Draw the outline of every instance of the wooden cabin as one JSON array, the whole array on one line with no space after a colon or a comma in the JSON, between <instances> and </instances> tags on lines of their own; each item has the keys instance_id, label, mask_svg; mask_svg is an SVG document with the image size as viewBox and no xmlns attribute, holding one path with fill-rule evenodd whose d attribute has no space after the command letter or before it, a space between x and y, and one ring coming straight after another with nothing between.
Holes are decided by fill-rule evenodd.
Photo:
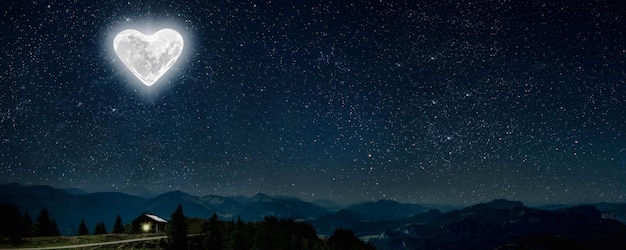
<instances>
[{"instance_id":1,"label":"wooden cabin","mask_svg":"<svg viewBox=\"0 0 626 250\"><path fill-rule=\"evenodd\" d=\"M136 218L132 223L133 232L138 233L151 233L162 234L166 233L166 226L168 222L164 219L158 216L151 214L147 213L143 213L143 214Z\"/></svg>"}]
</instances>

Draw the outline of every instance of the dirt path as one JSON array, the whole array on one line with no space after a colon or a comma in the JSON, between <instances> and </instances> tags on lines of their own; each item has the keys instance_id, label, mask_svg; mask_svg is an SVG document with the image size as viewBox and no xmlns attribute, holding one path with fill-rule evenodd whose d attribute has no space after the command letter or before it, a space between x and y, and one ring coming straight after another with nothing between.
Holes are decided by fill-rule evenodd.
<instances>
[{"instance_id":1,"label":"dirt path","mask_svg":"<svg viewBox=\"0 0 626 250\"><path fill-rule=\"evenodd\" d=\"M82 248L95 247L107 245L121 244L141 241L158 240L165 238L167 238L167 236L152 236L154 237L149 237L133 239L115 241L95 243L82 244L78 245L74 245L58 246L52 247L30 248L18 248L16 249L25 250L46 250L61 249ZM197 236L200 234L191 234L187 236L190 237ZM5 249L0 249L0 250L4 250Z\"/></svg>"},{"instance_id":2,"label":"dirt path","mask_svg":"<svg viewBox=\"0 0 626 250\"><path fill-rule=\"evenodd\" d=\"M164 239L168 236L151 236L153 237L136 238L138 239L121 240L102 242L96 243L92 243L76 245L71 245L51 247L46 247L24 248L7 248L9 249L0 248L0 250L16 249L23 250L41 250L64 249L76 248L91 247L96 247L110 245L121 244L140 241L157 240ZM188 234L187 237L192 237L202 235L200 234Z\"/></svg>"}]
</instances>

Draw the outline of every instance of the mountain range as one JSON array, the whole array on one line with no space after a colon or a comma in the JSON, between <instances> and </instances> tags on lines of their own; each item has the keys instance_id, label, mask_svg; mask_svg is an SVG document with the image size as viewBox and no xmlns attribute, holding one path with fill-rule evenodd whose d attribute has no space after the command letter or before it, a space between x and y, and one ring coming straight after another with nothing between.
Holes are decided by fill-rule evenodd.
<instances>
[{"instance_id":1,"label":"mountain range","mask_svg":"<svg viewBox=\"0 0 626 250\"><path fill-rule=\"evenodd\" d=\"M370 243L382 249L626 249L626 225L614 219L605 218L612 212L602 212L592 205L582 205L553 210L530 208L517 201L495 200L488 203L479 204L440 215L425 223L417 223L407 224L385 232L371 239Z\"/></svg>"},{"instance_id":2,"label":"mountain range","mask_svg":"<svg viewBox=\"0 0 626 250\"><path fill-rule=\"evenodd\" d=\"M223 220L233 220L240 218L245 221L260 221L266 216L307 220L316 218L332 212L324 207L290 197L273 197L260 193L252 197L227 197L212 195L198 197L179 191L168 192L151 198L147 198L120 193L112 192L88 193L75 189L64 190L42 185L25 186L15 183L10 184L0 185L0 203L4 203L18 206L22 212L28 212L31 217L35 218L42 208L46 208L57 223L61 234L68 235L76 234L75 230L80 220L84 219L88 227L102 221L108 228L112 226L118 213L122 218L124 223L129 223L144 212L148 212L166 219L168 219L179 203L183 206L185 215L189 217L204 218L210 218L214 212Z\"/></svg>"},{"instance_id":3,"label":"mountain range","mask_svg":"<svg viewBox=\"0 0 626 250\"><path fill-rule=\"evenodd\" d=\"M59 189L47 186L25 186L15 183L0 185L0 202L18 206L22 213L28 212L32 218L36 217L42 208L46 208L57 223L62 235L75 235L78 224L83 218L89 228L102 221L109 230L119 213L125 223L129 223L144 212L149 212L168 220L178 204L182 204L186 217L209 218L215 212L221 220L258 221L269 215L281 218L289 218L310 223L320 235L331 235L336 228L350 229L358 236L364 236L379 249L492 249L505 246L533 246L543 241L568 246L587 248L591 246L602 246L608 249L613 245L626 247L626 204L616 203L601 203L576 206L554 205L537 208L527 207L520 201L497 200L464 208L440 210L427 205L414 204L385 200L364 202L343 207L329 200L307 202L293 197L268 195L259 193L251 197L240 196L230 197L213 195L195 196L179 191L173 191L149 198L113 192L89 193L76 189Z\"/></svg>"}]
</instances>

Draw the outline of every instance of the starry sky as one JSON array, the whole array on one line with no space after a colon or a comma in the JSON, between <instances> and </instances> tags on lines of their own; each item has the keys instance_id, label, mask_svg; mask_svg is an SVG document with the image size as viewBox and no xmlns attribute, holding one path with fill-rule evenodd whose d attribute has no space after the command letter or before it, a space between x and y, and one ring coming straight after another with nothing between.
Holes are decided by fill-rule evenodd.
<instances>
[{"instance_id":1,"label":"starry sky","mask_svg":"<svg viewBox=\"0 0 626 250\"><path fill-rule=\"evenodd\" d=\"M617 1L509 1L505 0L427 1L194 1L79 1L7 0L0 5L0 183L45 184L61 188L74 187L89 191L115 191L140 194L179 190L195 195L254 195L257 191L272 195L287 195L309 200L327 198L341 203L383 199L420 203L469 204L500 198L519 200L530 203L626 202L626 9ZM171 70L151 87L146 87L124 67L113 51L112 39L126 27L140 30L177 29L185 39L184 52Z\"/></svg>"}]
</instances>

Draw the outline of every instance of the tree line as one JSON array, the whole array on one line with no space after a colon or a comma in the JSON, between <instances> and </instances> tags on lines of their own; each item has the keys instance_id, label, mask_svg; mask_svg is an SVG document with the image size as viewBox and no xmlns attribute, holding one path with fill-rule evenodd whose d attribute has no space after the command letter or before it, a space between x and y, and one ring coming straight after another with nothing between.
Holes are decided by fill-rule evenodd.
<instances>
[{"instance_id":1,"label":"tree line","mask_svg":"<svg viewBox=\"0 0 626 250\"><path fill-rule=\"evenodd\" d=\"M41 209L34 222L28 212L22 214L17 206L6 204L0 204L0 236L9 237L12 241L19 242L21 238L28 237L53 236L59 236L60 232L57 224L54 218L51 216L46 208ZM124 233L130 230L122 224L122 219L118 213L111 233ZM102 221L98 222L93 230L93 235L104 234L108 233L105 225ZM91 234L83 218L81 220L78 227L78 235L86 235Z\"/></svg>"},{"instance_id":2,"label":"tree line","mask_svg":"<svg viewBox=\"0 0 626 250\"><path fill-rule=\"evenodd\" d=\"M54 218L51 218L47 209L42 209L34 221L32 219L28 212L21 213L17 206L6 204L0 204L0 229L0 236L5 236L11 238L12 241L20 241L22 237L47 236L56 236L60 235L58 227Z\"/></svg>"},{"instance_id":3,"label":"tree line","mask_svg":"<svg viewBox=\"0 0 626 250\"><path fill-rule=\"evenodd\" d=\"M127 230L122 223L122 220L120 215L118 214L116 217L111 233L116 234L122 233L126 233L128 231ZM93 235L107 234L108 232L105 225L103 221L102 221L98 223L97 223L93 231ZM78 232L76 233L80 236L83 235L87 235L91 234L83 218L81 220L78 227Z\"/></svg>"},{"instance_id":4,"label":"tree line","mask_svg":"<svg viewBox=\"0 0 626 250\"><path fill-rule=\"evenodd\" d=\"M310 224L303 222L298 222L291 219L280 219L273 216L265 217L264 221L256 222L243 222L239 219L236 221L220 221L215 213L207 222L202 225L202 237L194 241L190 241L192 245L191 249L234 249L232 250L245 249L321 249L325 250L344 249L365 250L370 249L374 249L374 247L363 242L355 236L354 232L350 230L338 229L327 239L321 239L315 230Z\"/></svg>"},{"instance_id":5,"label":"tree line","mask_svg":"<svg viewBox=\"0 0 626 250\"><path fill-rule=\"evenodd\" d=\"M259 222L244 222L239 219L235 221L222 221L218 219L217 214L213 214L211 218L203 222L200 236L187 238L187 223L180 204L177 209L172 215L168 232L169 240L160 246L167 249L229 249L233 250L256 249L311 249L330 250L341 249L364 250L376 249L371 245L365 243L356 237L351 230L338 229L327 239L321 239L310 224L303 222L298 222L291 219L280 219L274 216L270 216Z\"/></svg>"},{"instance_id":6,"label":"tree line","mask_svg":"<svg viewBox=\"0 0 626 250\"><path fill-rule=\"evenodd\" d=\"M365 243L356 237L351 230L338 229L327 239L321 239L310 224L289 219L280 219L274 216L270 216L259 222L244 222L240 219L228 221L220 221L216 214L202 223L200 236L188 237L188 219L184 214L180 203L172 215L167 227L167 233L168 239L160 241L160 247L164 249L230 249L234 250L245 249L294 249L329 250L342 249L365 250L375 249L372 245ZM47 209L42 209L34 221L26 211L23 215L15 205L0 204L0 236L8 237L12 240L19 242L22 237L51 236L56 236L60 235L56 221L50 215ZM131 229L123 224L120 216L118 213L111 233L128 233ZM86 235L91 234L83 218L78 225L78 235ZM94 235L108 233L103 221L97 223L93 231Z\"/></svg>"}]
</instances>

